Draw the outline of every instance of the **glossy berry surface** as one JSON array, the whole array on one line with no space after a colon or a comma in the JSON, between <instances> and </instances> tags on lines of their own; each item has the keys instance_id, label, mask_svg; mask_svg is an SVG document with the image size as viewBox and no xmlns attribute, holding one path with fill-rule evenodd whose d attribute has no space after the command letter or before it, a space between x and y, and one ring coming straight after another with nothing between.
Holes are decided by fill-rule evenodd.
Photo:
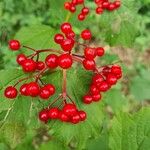
<instances>
[{"instance_id":1,"label":"glossy berry surface","mask_svg":"<svg viewBox=\"0 0 150 150\"><path fill-rule=\"evenodd\" d=\"M61 27L61 31L64 33L68 33L72 31L72 27L70 23L66 22L62 24Z\"/></svg>"},{"instance_id":2,"label":"glossy berry surface","mask_svg":"<svg viewBox=\"0 0 150 150\"><path fill-rule=\"evenodd\" d=\"M39 95L40 91L40 89L39 85L35 82L30 82L28 85L27 91L28 95L32 96L30 97L35 97Z\"/></svg>"},{"instance_id":3,"label":"glossy berry surface","mask_svg":"<svg viewBox=\"0 0 150 150\"><path fill-rule=\"evenodd\" d=\"M22 65L23 64L26 59L27 61L27 58L24 54L20 54L18 55L16 60L19 65Z\"/></svg>"},{"instance_id":4,"label":"glossy berry surface","mask_svg":"<svg viewBox=\"0 0 150 150\"><path fill-rule=\"evenodd\" d=\"M13 99L17 97L17 93L18 93L16 88L12 86L10 86L6 88L4 93L5 97L10 98L8 99Z\"/></svg>"},{"instance_id":5,"label":"glossy berry surface","mask_svg":"<svg viewBox=\"0 0 150 150\"><path fill-rule=\"evenodd\" d=\"M82 39L86 40L90 40L92 36L91 32L89 31L91 30L87 30L87 29L83 31L82 31L81 35Z\"/></svg>"},{"instance_id":6,"label":"glossy berry surface","mask_svg":"<svg viewBox=\"0 0 150 150\"><path fill-rule=\"evenodd\" d=\"M65 51L71 51L74 46L74 41L71 39L66 39L64 40L63 40L61 44L61 48Z\"/></svg>"},{"instance_id":7,"label":"glossy berry surface","mask_svg":"<svg viewBox=\"0 0 150 150\"><path fill-rule=\"evenodd\" d=\"M93 60L96 56L96 52L95 49L91 48L88 48L88 47L84 49L84 54L85 58L89 60Z\"/></svg>"},{"instance_id":8,"label":"glossy berry surface","mask_svg":"<svg viewBox=\"0 0 150 150\"><path fill-rule=\"evenodd\" d=\"M23 84L20 88L20 94L26 96L28 96L28 84Z\"/></svg>"},{"instance_id":9,"label":"glossy berry surface","mask_svg":"<svg viewBox=\"0 0 150 150\"><path fill-rule=\"evenodd\" d=\"M35 64L34 60L30 59L25 59L27 60L23 61L22 66L24 72L34 72L36 69L36 62Z\"/></svg>"},{"instance_id":10,"label":"glossy berry surface","mask_svg":"<svg viewBox=\"0 0 150 150\"><path fill-rule=\"evenodd\" d=\"M54 40L57 44L61 44L63 42L64 38L65 37L61 34L56 34L54 38Z\"/></svg>"},{"instance_id":11,"label":"glossy berry surface","mask_svg":"<svg viewBox=\"0 0 150 150\"><path fill-rule=\"evenodd\" d=\"M66 104L63 108L64 115L65 114L68 116L72 116L76 114L77 110L76 106L73 104Z\"/></svg>"},{"instance_id":12,"label":"glossy berry surface","mask_svg":"<svg viewBox=\"0 0 150 150\"><path fill-rule=\"evenodd\" d=\"M85 95L83 98L83 102L86 104L90 104L92 101L92 96L90 95Z\"/></svg>"},{"instance_id":13,"label":"glossy berry surface","mask_svg":"<svg viewBox=\"0 0 150 150\"><path fill-rule=\"evenodd\" d=\"M48 111L49 110L45 109L39 112L39 120L43 122L47 123L48 119L49 119L48 116Z\"/></svg>"},{"instance_id":14,"label":"glossy berry surface","mask_svg":"<svg viewBox=\"0 0 150 150\"><path fill-rule=\"evenodd\" d=\"M58 60L58 64L61 68L66 69L70 68L71 67L73 62L72 59L71 55L67 54L63 54L59 56Z\"/></svg>"},{"instance_id":15,"label":"glossy berry surface","mask_svg":"<svg viewBox=\"0 0 150 150\"><path fill-rule=\"evenodd\" d=\"M54 54L51 54L47 56L45 60L46 65L50 68L53 69L57 67L58 65L58 56Z\"/></svg>"},{"instance_id":16,"label":"glossy berry surface","mask_svg":"<svg viewBox=\"0 0 150 150\"><path fill-rule=\"evenodd\" d=\"M95 61L94 60L90 60L86 59L83 61L83 65L86 70L94 70L95 68Z\"/></svg>"},{"instance_id":17,"label":"glossy berry surface","mask_svg":"<svg viewBox=\"0 0 150 150\"><path fill-rule=\"evenodd\" d=\"M49 119L58 119L59 117L59 109L57 108L52 108L48 111L48 115Z\"/></svg>"},{"instance_id":18,"label":"glossy berry surface","mask_svg":"<svg viewBox=\"0 0 150 150\"><path fill-rule=\"evenodd\" d=\"M19 50L21 46L19 41L17 40L10 40L9 43L9 48L14 51L15 51Z\"/></svg>"}]
</instances>

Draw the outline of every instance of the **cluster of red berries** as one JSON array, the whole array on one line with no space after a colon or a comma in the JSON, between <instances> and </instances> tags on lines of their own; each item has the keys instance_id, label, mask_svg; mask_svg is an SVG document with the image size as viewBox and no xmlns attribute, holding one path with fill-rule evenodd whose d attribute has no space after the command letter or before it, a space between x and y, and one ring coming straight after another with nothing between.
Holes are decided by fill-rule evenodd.
<instances>
[{"instance_id":1,"label":"cluster of red berries","mask_svg":"<svg viewBox=\"0 0 150 150\"><path fill-rule=\"evenodd\" d=\"M75 124L79 123L80 121L84 121L86 118L86 114L85 112L81 110L79 111L76 106L75 104L67 103L69 104L65 104L61 110L59 108L55 107L53 107L49 109L43 109L39 114L39 119L44 122L47 123L49 119L50 120L55 120L57 119L63 122L69 122Z\"/></svg>"},{"instance_id":2,"label":"cluster of red berries","mask_svg":"<svg viewBox=\"0 0 150 150\"><path fill-rule=\"evenodd\" d=\"M105 92L109 90L112 86L116 84L118 80L122 77L122 72L121 67L117 65L114 65L110 67L108 66L104 67L101 72L95 74L92 79L92 83L91 83L89 92L83 97L83 101L85 104L89 104L93 102L97 102L101 100L101 92Z\"/></svg>"},{"instance_id":3,"label":"cluster of red berries","mask_svg":"<svg viewBox=\"0 0 150 150\"><path fill-rule=\"evenodd\" d=\"M80 13L78 15L78 20L83 21L89 13L89 8L84 6L84 0L71 0L71 2L66 2L64 3L64 7L65 9L70 11L72 13L76 12L76 8L78 5L82 5L83 6Z\"/></svg>"},{"instance_id":4,"label":"cluster of red berries","mask_svg":"<svg viewBox=\"0 0 150 150\"><path fill-rule=\"evenodd\" d=\"M101 98L101 93L105 92L111 88L111 86L116 84L117 80L121 78L122 74L122 71L120 66L113 65L105 67L97 67L95 60L96 57L101 57L104 55L105 51L103 47L91 47L87 45L80 43L76 39L76 35L70 23L66 22L61 25L60 30L61 28L61 33L55 34L54 39L55 43L60 45L62 51L51 49L36 50L27 46L22 46L18 40L11 40L9 43L9 48L14 51L16 51L23 47L33 51L34 53L28 56L21 54L18 55L16 61L22 68L25 73L32 73L32 76L19 80L14 86L10 86L6 88L4 93L7 98L12 99L16 98L19 93L24 96L39 97L44 100L48 100L55 92L55 87L51 84L44 84L40 77L47 71L51 69L55 69L59 67L63 69L63 71L70 68L74 61L82 64L85 69L94 72L94 77L93 75L92 81L89 92L83 97L83 101L85 104L89 104L92 102L98 102ZM39 119L44 122L48 122L48 120L57 119L64 122L69 122L75 124L86 119L86 113L83 111L79 111L76 106L72 100L68 95L66 91L66 77L63 73L63 88L62 92L59 97L50 104L47 108L42 110L39 114ZM86 29L81 32L80 37L84 40L90 40L92 37L90 30ZM84 46L83 51L83 55L79 55L72 51L75 47L75 46ZM39 61L39 55L43 52L51 52L47 56L44 61ZM36 80L29 83L24 82L20 87L18 92L16 87L19 83L27 80L32 78ZM52 107L52 104L56 103L59 98L64 99L61 102L61 106L57 107ZM72 104L66 102L67 96L72 102ZM78 1L80 5L83 1ZM63 103L64 107L60 109ZM75 1L71 2L75 5Z\"/></svg>"},{"instance_id":5,"label":"cluster of red berries","mask_svg":"<svg viewBox=\"0 0 150 150\"><path fill-rule=\"evenodd\" d=\"M120 0L117 0L113 2L111 2L108 0L94 0L97 6L96 11L97 14L101 14L105 11L103 10L113 11L117 9L121 6L121 4Z\"/></svg>"},{"instance_id":6,"label":"cluster of red berries","mask_svg":"<svg viewBox=\"0 0 150 150\"><path fill-rule=\"evenodd\" d=\"M101 57L103 56L105 52L103 47L92 48L90 47L86 47L84 50L84 56L83 65L86 70L95 70L96 68L96 64L94 58L96 58L96 56Z\"/></svg>"},{"instance_id":7,"label":"cluster of red berries","mask_svg":"<svg viewBox=\"0 0 150 150\"><path fill-rule=\"evenodd\" d=\"M66 2L64 3L64 7L65 9L70 11L72 13L76 12L76 8L78 5L82 5L83 6L80 13L78 15L78 20L83 21L86 17L89 14L90 10L89 8L85 6L85 1L83 0L71 0L71 2ZM113 2L111 2L108 0L94 0L94 1L97 6L96 11L95 9L96 13L97 14L101 14L105 11L104 10L112 11L118 9L121 5L121 4L120 0L117 0Z\"/></svg>"},{"instance_id":8,"label":"cluster of red berries","mask_svg":"<svg viewBox=\"0 0 150 150\"><path fill-rule=\"evenodd\" d=\"M35 97L39 96L40 98L45 100L50 98L55 92L55 88L52 84L48 84L41 87L42 86L39 86L37 82L29 82L31 83L26 83L20 86L20 94L24 96L28 96ZM17 97L18 93L17 88L16 90L15 86L10 86L6 88L5 91L5 96L10 99L13 99Z\"/></svg>"}]
</instances>

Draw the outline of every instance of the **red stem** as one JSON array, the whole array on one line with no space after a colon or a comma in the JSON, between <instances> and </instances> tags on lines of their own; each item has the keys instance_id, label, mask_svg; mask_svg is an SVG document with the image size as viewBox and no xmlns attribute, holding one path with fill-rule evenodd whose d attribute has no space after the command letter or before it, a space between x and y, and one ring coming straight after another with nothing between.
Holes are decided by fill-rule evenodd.
<instances>
[{"instance_id":1,"label":"red stem","mask_svg":"<svg viewBox=\"0 0 150 150\"><path fill-rule=\"evenodd\" d=\"M41 71L40 71L38 75L36 77L36 83L38 81L41 75L45 73L48 68L46 67Z\"/></svg>"},{"instance_id":2,"label":"red stem","mask_svg":"<svg viewBox=\"0 0 150 150\"><path fill-rule=\"evenodd\" d=\"M35 76L32 76L28 77L18 80L19 81L15 83L14 87L15 87L21 82L25 80L27 80L34 77Z\"/></svg>"},{"instance_id":3,"label":"red stem","mask_svg":"<svg viewBox=\"0 0 150 150\"><path fill-rule=\"evenodd\" d=\"M67 83L66 79L67 73L65 69L63 69L63 79L62 83L63 81L62 86L62 95L65 102L66 104L66 97L67 93L66 89Z\"/></svg>"},{"instance_id":4,"label":"red stem","mask_svg":"<svg viewBox=\"0 0 150 150\"><path fill-rule=\"evenodd\" d=\"M30 47L23 45L23 47L31 50L36 52L36 50Z\"/></svg>"}]
</instances>

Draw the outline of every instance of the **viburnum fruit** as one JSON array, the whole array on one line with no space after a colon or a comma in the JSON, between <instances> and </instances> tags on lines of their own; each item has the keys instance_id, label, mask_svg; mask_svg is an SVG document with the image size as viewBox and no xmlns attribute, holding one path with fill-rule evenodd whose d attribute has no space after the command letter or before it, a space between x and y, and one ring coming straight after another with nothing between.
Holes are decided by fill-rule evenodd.
<instances>
[{"instance_id":1,"label":"viburnum fruit","mask_svg":"<svg viewBox=\"0 0 150 150\"><path fill-rule=\"evenodd\" d=\"M78 19L79 21L83 21L87 16L89 13L89 9L90 8L86 7L86 5L84 0L70 0L70 2L65 2L64 4L64 8L72 13L76 12L78 5L82 4L83 8L82 6L81 9L78 15ZM99 14L97 15L103 14L104 11L109 11L109 12L113 11L117 9L121 6L121 2L120 0L116 0L113 2L110 0L94 0L95 5L96 3L96 9L95 7L96 14Z\"/></svg>"},{"instance_id":2,"label":"viburnum fruit","mask_svg":"<svg viewBox=\"0 0 150 150\"><path fill-rule=\"evenodd\" d=\"M58 64L61 68L66 69L70 68L72 65L73 61L72 60L72 56L69 54L63 54L59 56L58 60Z\"/></svg>"},{"instance_id":3,"label":"viburnum fruit","mask_svg":"<svg viewBox=\"0 0 150 150\"><path fill-rule=\"evenodd\" d=\"M36 69L36 64L34 60L30 59L27 59L22 62L22 67L25 73L26 72L34 72Z\"/></svg>"},{"instance_id":4,"label":"viburnum fruit","mask_svg":"<svg viewBox=\"0 0 150 150\"><path fill-rule=\"evenodd\" d=\"M16 60L19 65L22 65L23 64L26 59L27 61L27 58L24 54L20 54L18 55Z\"/></svg>"},{"instance_id":5,"label":"viburnum fruit","mask_svg":"<svg viewBox=\"0 0 150 150\"><path fill-rule=\"evenodd\" d=\"M18 93L16 88L12 86L10 86L6 88L4 94L7 98L12 99L16 98L17 97L17 93Z\"/></svg>"},{"instance_id":6,"label":"viburnum fruit","mask_svg":"<svg viewBox=\"0 0 150 150\"><path fill-rule=\"evenodd\" d=\"M92 36L91 32L89 31L91 30L85 29L87 30L83 30L81 34L81 37L85 40L90 40Z\"/></svg>"},{"instance_id":7,"label":"viburnum fruit","mask_svg":"<svg viewBox=\"0 0 150 150\"><path fill-rule=\"evenodd\" d=\"M45 60L46 65L50 68L53 69L57 67L58 65L58 56L54 54L51 54L47 56Z\"/></svg>"},{"instance_id":8,"label":"viburnum fruit","mask_svg":"<svg viewBox=\"0 0 150 150\"><path fill-rule=\"evenodd\" d=\"M45 122L46 124L49 118L48 114L48 110L47 109L43 109L45 110L40 111L39 116L39 120Z\"/></svg>"},{"instance_id":9,"label":"viburnum fruit","mask_svg":"<svg viewBox=\"0 0 150 150\"><path fill-rule=\"evenodd\" d=\"M10 40L9 43L9 48L14 51L15 51L19 50L21 46L19 41L17 40Z\"/></svg>"},{"instance_id":10,"label":"viburnum fruit","mask_svg":"<svg viewBox=\"0 0 150 150\"><path fill-rule=\"evenodd\" d=\"M102 66L98 66L96 62L96 58L99 59L104 56L105 52L104 48L100 46L91 46L87 44L87 40L91 40L92 36L90 29L84 29L80 34L80 36L76 35L72 27L71 23L66 22L61 25L60 29L60 33L57 33L54 37L54 42L60 46L59 50L57 49L49 48L37 50L28 46L22 45L22 47L32 51L33 53L31 55L27 56L22 53L18 55L16 59L17 63L21 66L23 71L26 73L24 78L18 80L13 86L9 86L5 88L4 94L6 98L12 99L16 98L18 94L17 87L19 90L19 94L23 96L30 97L34 99L38 98L43 104L46 103L47 107L40 111L38 116L41 121L45 123L52 120L56 120L67 123L76 124L82 121L85 121L87 117L86 112L78 109L76 104L69 95L67 91L67 71L74 65L72 64L76 62L82 65L85 71L91 71L91 82L88 90L83 97L82 102L85 104L89 104L93 103L98 102L102 99L102 94L106 92L113 87L122 76L122 70L120 66L113 64ZM59 92L56 92L57 88L51 83L45 83L46 78L43 77L55 72L61 68L62 72L62 92L58 94L57 98L53 99L53 95ZM95 3L103 10L108 9L106 10L112 9L112 3L117 8L120 6L118 1L111 3L108 1L99 0L95 0ZM70 2L65 3L65 8L73 12L76 10L76 6L80 4L84 4L84 0L72 0L70 4ZM20 42L17 40L10 40L9 46L12 50L16 50L20 49ZM78 16L80 20L84 20L87 14L89 14L89 9L85 5L81 11L79 16ZM40 55L41 53L45 53L46 55L43 61ZM79 48L82 47L82 52L78 54L77 48ZM77 38L81 38L84 43L80 43L80 39ZM53 83L53 78L51 80ZM29 73L29 76L26 74Z\"/></svg>"},{"instance_id":11,"label":"viburnum fruit","mask_svg":"<svg viewBox=\"0 0 150 150\"><path fill-rule=\"evenodd\" d=\"M32 96L30 97L35 97L39 95L40 91L40 89L39 85L35 82L30 82L27 87L27 91L28 95Z\"/></svg>"}]
</instances>

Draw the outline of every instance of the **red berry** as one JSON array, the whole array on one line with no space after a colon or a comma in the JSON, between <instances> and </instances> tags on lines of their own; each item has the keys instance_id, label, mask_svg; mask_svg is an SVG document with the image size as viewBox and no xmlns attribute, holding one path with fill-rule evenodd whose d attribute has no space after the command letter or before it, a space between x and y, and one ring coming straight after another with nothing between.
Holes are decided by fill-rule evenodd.
<instances>
[{"instance_id":1,"label":"red berry","mask_svg":"<svg viewBox=\"0 0 150 150\"><path fill-rule=\"evenodd\" d=\"M98 87L99 91L105 92L110 88L107 82L106 81L102 81L99 85Z\"/></svg>"},{"instance_id":2,"label":"red berry","mask_svg":"<svg viewBox=\"0 0 150 150\"><path fill-rule=\"evenodd\" d=\"M59 119L63 122L68 122L69 121L69 117L65 114L62 112L60 112L59 115Z\"/></svg>"},{"instance_id":3,"label":"red berry","mask_svg":"<svg viewBox=\"0 0 150 150\"><path fill-rule=\"evenodd\" d=\"M116 8L120 7L121 6L121 2L118 0L119 1L115 1L114 4Z\"/></svg>"},{"instance_id":4,"label":"red berry","mask_svg":"<svg viewBox=\"0 0 150 150\"><path fill-rule=\"evenodd\" d=\"M70 11L70 12L74 13L76 11L76 7L73 5L71 5L69 9Z\"/></svg>"},{"instance_id":5,"label":"red berry","mask_svg":"<svg viewBox=\"0 0 150 150\"><path fill-rule=\"evenodd\" d=\"M102 71L102 73L105 77L106 76L110 73L111 69L110 67L106 66L105 66Z\"/></svg>"},{"instance_id":6,"label":"red berry","mask_svg":"<svg viewBox=\"0 0 150 150\"><path fill-rule=\"evenodd\" d=\"M63 109L64 115L65 113L68 117L73 116L76 114L77 110L76 106L73 104L67 104L65 105L64 105Z\"/></svg>"},{"instance_id":7,"label":"red berry","mask_svg":"<svg viewBox=\"0 0 150 150\"><path fill-rule=\"evenodd\" d=\"M22 65L25 60L27 60L27 58L24 54L20 54L18 55L16 60L19 65Z\"/></svg>"},{"instance_id":8,"label":"red berry","mask_svg":"<svg viewBox=\"0 0 150 150\"><path fill-rule=\"evenodd\" d=\"M94 70L95 68L95 61L94 60L90 60L84 59L83 61L83 65L86 70Z\"/></svg>"},{"instance_id":9,"label":"red berry","mask_svg":"<svg viewBox=\"0 0 150 150\"><path fill-rule=\"evenodd\" d=\"M76 124L80 122L80 118L79 114L75 114L77 115L72 116L71 121L71 123Z\"/></svg>"},{"instance_id":10,"label":"red berry","mask_svg":"<svg viewBox=\"0 0 150 150\"><path fill-rule=\"evenodd\" d=\"M57 67L58 65L58 56L54 54L51 54L47 56L45 60L45 62L48 67L53 69Z\"/></svg>"},{"instance_id":11,"label":"red berry","mask_svg":"<svg viewBox=\"0 0 150 150\"><path fill-rule=\"evenodd\" d=\"M51 95L50 91L46 88L44 87L43 86L40 90L40 95L39 93L40 98L44 99L48 99Z\"/></svg>"},{"instance_id":12,"label":"red berry","mask_svg":"<svg viewBox=\"0 0 150 150\"><path fill-rule=\"evenodd\" d=\"M36 62L36 69L39 70L43 70L45 67L45 63L41 61L37 61L39 62Z\"/></svg>"},{"instance_id":13,"label":"red berry","mask_svg":"<svg viewBox=\"0 0 150 150\"><path fill-rule=\"evenodd\" d=\"M69 54L63 54L59 56L58 63L59 66L64 69L67 69L71 67L73 62L72 60L72 56Z\"/></svg>"},{"instance_id":14,"label":"red berry","mask_svg":"<svg viewBox=\"0 0 150 150\"><path fill-rule=\"evenodd\" d=\"M113 85L117 83L117 77L116 76L112 74L108 74L106 80L108 84Z\"/></svg>"},{"instance_id":15,"label":"red berry","mask_svg":"<svg viewBox=\"0 0 150 150\"><path fill-rule=\"evenodd\" d=\"M64 35L66 35L66 38L70 39L74 39L75 37L75 33L72 31L70 32Z\"/></svg>"},{"instance_id":16,"label":"red berry","mask_svg":"<svg viewBox=\"0 0 150 150\"><path fill-rule=\"evenodd\" d=\"M84 52L85 58L89 60L93 60L96 56L95 49L87 47L87 48L84 49Z\"/></svg>"},{"instance_id":17,"label":"red berry","mask_svg":"<svg viewBox=\"0 0 150 150\"><path fill-rule=\"evenodd\" d=\"M71 51L74 46L74 40L69 38L69 39L62 40L64 41L61 43L61 48L65 51Z\"/></svg>"},{"instance_id":18,"label":"red berry","mask_svg":"<svg viewBox=\"0 0 150 150\"><path fill-rule=\"evenodd\" d=\"M100 100L101 100L101 94L94 94L96 95L92 95L92 100L96 102Z\"/></svg>"},{"instance_id":19,"label":"red berry","mask_svg":"<svg viewBox=\"0 0 150 150\"><path fill-rule=\"evenodd\" d=\"M109 2L107 1L102 3L102 7L103 9L107 9L109 6Z\"/></svg>"},{"instance_id":20,"label":"red berry","mask_svg":"<svg viewBox=\"0 0 150 150\"><path fill-rule=\"evenodd\" d=\"M85 40L90 40L92 36L91 32L89 31L91 30L85 29L87 30L83 30L81 34L81 37Z\"/></svg>"},{"instance_id":21,"label":"red berry","mask_svg":"<svg viewBox=\"0 0 150 150\"><path fill-rule=\"evenodd\" d=\"M102 14L104 10L102 9L104 8L98 7L96 9L96 13L98 14Z\"/></svg>"},{"instance_id":22,"label":"red berry","mask_svg":"<svg viewBox=\"0 0 150 150\"><path fill-rule=\"evenodd\" d=\"M86 119L86 112L82 111L78 111L79 117L80 115L80 120L83 121Z\"/></svg>"},{"instance_id":23,"label":"red berry","mask_svg":"<svg viewBox=\"0 0 150 150\"><path fill-rule=\"evenodd\" d=\"M96 48L96 55L101 57L102 56L104 55L104 49L105 48L100 47Z\"/></svg>"},{"instance_id":24,"label":"red berry","mask_svg":"<svg viewBox=\"0 0 150 150\"><path fill-rule=\"evenodd\" d=\"M65 22L65 24L64 22L61 26L61 31L66 34L72 31L72 27L70 23Z\"/></svg>"},{"instance_id":25,"label":"red berry","mask_svg":"<svg viewBox=\"0 0 150 150\"><path fill-rule=\"evenodd\" d=\"M89 8L85 7L82 9L82 13L83 15L87 15L89 12Z\"/></svg>"},{"instance_id":26,"label":"red berry","mask_svg":"<svg viewBox=\"0 0 150 150\"><path fill-rule=\"evenodd\" d=\"M36 69L36 62L35 64L34 60L30 59L25 59L27 60L23 61L22 67L24 72L34 72Z\"/></svg>"},{"instance_id":27,"label":"red berry","mask_svg":"<svg viewBox=\"0 0 150 150\"><path fill-rule=\"evenodd\" d=\"M98 4L103 0L94 0L95 3Z\"/></svg>"},{"instance_id":28,"label":"red berry","mask_svg":"<svg viewBox=\"0 0 150 150\"><path fill-rule=\"evenodd\" d=\"M46 84L44 87L49 90L51 96L52 95L55 93L55 89L54 85L50 84Z\"/></svg>"},{"instance_id":29,"label":"red berry","mask_svg":"<svg viewBox=\"0 0 150 150\"><path fill-rule=\"evenodd\" d=\"M113 11L116 7L114 3L110 3L107 9L110 11Z\"/></svg>"},{"instance_id":30,"label":"red berry","mask_svg":"<svg viewBox=\"0 0 150 150\"><path fill-rule=\"evenodd\" d=\"M10 98L8 99L13 99L17 97L18 92L16 88L12 86L10 86L6 88L4 93L5 97Z\"/></svg>"},{"instance_id":31,"label":"red berry","mask_svg":"<svg viewBox=\"0 0 150 150\"><path fill-rule=\"evenodd\" d=\"M48 111L49 110L45 109L39 112L39 120L43 122L47 123L48 119L49 119L48 116Z\"/></svg>"},{"instance_id":32,"label":"red berry","mask_svg":"<svg viewBox=\"0 0 150 150\"><path fill-rule=\"evenodd\" d=\"M72 0L72 4L75 5L77 5L77 0Z\"/></svg>"},{"instance_id":33,"label":"red berry","mask_svg":"<svg viewBox=\"0 0 150 150\"><path fill-rule=\"evenodd\" d=\"M24 84L20 87L20 91L21 95L28 96L28 84Z\"/></svg>"},{"instance_id":34,"label":"red berry","mask_svg":"<svg viewBox=\"0 0 150 150\"><path fill-rule=\"evenodd\" d=\"M99 74L95 74L92 79L92 83L96 85L99 84L103 81L104 81L104 80L103 76Z\"/></svg>"},{"instance_id":35,"label":"red berry","mask_svg":"<svg viewBox=\"0 0 150 150\"><path fill-rule=\"evenodd\" d=\"M111 73L116 75L120 75L122 72L121 67L116 65L114 66L112 66L111 69Z\"/></svg>"},{"instance_id":36,"label":"red berry","mask_svg":"<svg viewBox=\"0 0 150 150\"><path fill-rule=\"evenodd\" d=\"M77 0L78 5L79 4L83 4L84 2L84 0Z\"/></svg>"},{"instance_id":37,"label":"red berry","mask_svg":"<svg viewBox=\"0 0 150 150\"><path fill-rule=\"evenodd\" d=\"M57 44L61 44L63 42L64 38L65 37L61 34L56 34L54 38L54 40Z\"/></svg>"},{"instance_id":38,"label":"red berry","mask_svg":"<svg viewBox=\"0 0 150 150\"><path fill-rule=\"evenodd\" d=\"M60 113L59 109L54 107L55 108L51 108L48 112L49 119L58 119L59 117L59 111Z\"/></svg>"},{"instance_id":39,"label":"red berry","mask_svg":"<svg viewBox=\"0 0 150 150\"><path fill-rule=\"evenodd\" d=\"M83 98L83 102L86 104L90 104L92 101L92 96L90 95L85 95Z\"/></svg>"},{"instance_id":40,"label":"red berry","mask_svg":"<svg viewBox=\"0 0 150 150\"><path fill-rule=\"evenodd\" d=\"M81 13L78 15L78 20L83 21L85 19L85 15Z\"/></svg>"},{"instance_id":41,"label":"red berry","mask_svg":"<svg viewBox=\"0 0 150 150\"><path fill-rule=\"evenodd\" d=\"M10 40L9 43L9 47L10 49L15 51L19 50L21 46L19 41L17 40Z\"/></svg>"},{"instance_id":42,"label":"red berry","mask_svg":"<svg viewBox=\"0 0 150 150\"><path fill-rule=\"evenodd\" d=\"M35 82L30 82L27 87L27 91L28 95L32 96L30 97L35 97L39 95L40 91L40 89L39 85Z\"/></svg>"},{"instance_id":43,"label":"red berry","mask_svg":"<svg viewBox=\"0 0 150 150\"><path fill-rule=\"evenodd\" d=\"M69 10L71 5L71 3L69 2L65 2L64 4L64 8L67 10Z\"/></svg>"},{"instance_id":44,"label":"red berry","mask_svg":"<svg viewBox=\"0 0 150 150\"><path fill-rule=\"evenodd\" d=\"M99 94L99 91L96 85L95 86L94 84L90 86L90 92L92 95Z\"/></svg>"}]
</instances>

